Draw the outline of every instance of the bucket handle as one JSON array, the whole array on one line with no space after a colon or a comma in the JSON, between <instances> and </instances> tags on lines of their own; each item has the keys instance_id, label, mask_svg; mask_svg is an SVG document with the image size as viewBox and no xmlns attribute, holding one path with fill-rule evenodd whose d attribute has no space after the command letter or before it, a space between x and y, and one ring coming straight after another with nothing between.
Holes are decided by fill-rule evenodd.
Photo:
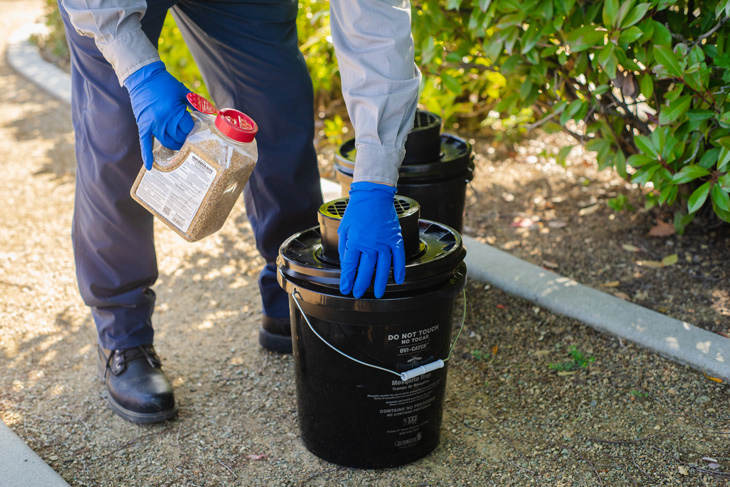
<instances>
[{"instance_id":1,"label":"bucket handle","mask_svg":"<svg viewBox=\"0 0 730 487\"><path fill-rule=\"evenodd\" d=\"M416 377L437 369L443 368L446 362L451 358L451 354L456 343L457 342L465 324L466 306L466 302L465 289L462 289L463 301L463 312L461 325L445 359L439 359L407 371L400 373L387 368L361 361L343 352L328 342L315 330L301 306L297 297L299 293L297 289L293 289L292 295L295 303L305 320L309 328L322 342L341 355L359 364L396 375L404 382Z\"/></svg>"}]
</instances>

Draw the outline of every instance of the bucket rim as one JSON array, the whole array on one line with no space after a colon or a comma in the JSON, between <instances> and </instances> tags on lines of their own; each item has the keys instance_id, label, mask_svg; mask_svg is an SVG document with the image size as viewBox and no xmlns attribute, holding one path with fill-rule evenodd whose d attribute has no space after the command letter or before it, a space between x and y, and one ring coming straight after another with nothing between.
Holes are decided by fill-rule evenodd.
<instances>
[{"instance_id":1,"label":"bucket rim","mask_svg":"<svg viewBox=\"0 0 730 487\"><path fill-rule=\"evenodd\" d=\"M450 134L441 134L441 151L438 159L424 163L412 164L402 164L399 169L399 179L417 179L422 178L426 179L441 178L469 173L474 169L473 154L473 147L466 139ZM333 164L336 170L351 177L354 173L355 163L355 139L353 138L342 143L336 152Z\"/></svg>"},{"instance_id":2,"label":"bucket rim","mask_svg":"<svg viewBox=\"0 0 730 487\"><path fill-rule=\"evenodd\" d=\"M466 252L461 235L454 229L442 223L422 219L418 221L421 250L415 257L406 262L406 275L403 284L395 284L391 270L385 294L421 289L433 286L447 279L465 258ZM318 225L292 235L282 244L276 261L280 276L302 286L313 286L339 294L339 284L341 271L338 265L322 258L322 234ZM373 293L370 288L367 293Z\"/></svg>"}]
</instances>

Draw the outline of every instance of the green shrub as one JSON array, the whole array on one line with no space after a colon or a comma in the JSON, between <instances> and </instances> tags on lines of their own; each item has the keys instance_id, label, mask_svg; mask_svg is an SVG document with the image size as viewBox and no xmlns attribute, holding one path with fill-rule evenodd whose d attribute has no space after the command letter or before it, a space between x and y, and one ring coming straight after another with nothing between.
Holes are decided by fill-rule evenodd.
<instances>
[{"instance_id":1,"label":"green shrub","mask_svg":"<svg viewBox=\"0 0 730 487\"><path fill-rule=\"evenodd\" d=\"M730 80L730 2L682 0L621 1L539 0L447 0L450 13L433 14L431 0L418 2L441 27L454 26L450 32L444 32L431 67L441 69L442 83L461 100L473 100L475 107L499 99L494 108L504 117L514 117L532 106L537 121L531 125L550 131L563 130L597 154L598 168L613 168L623 177L651 189L649 202L676 206L675 224L680 231L703 208L730 223L730 104L727 85ZM504 77L496 94L484 92L488 80L495 79L494 72ZM421 63L431 57L430 40L420 41Z\"/></svg>"}]
</instances>

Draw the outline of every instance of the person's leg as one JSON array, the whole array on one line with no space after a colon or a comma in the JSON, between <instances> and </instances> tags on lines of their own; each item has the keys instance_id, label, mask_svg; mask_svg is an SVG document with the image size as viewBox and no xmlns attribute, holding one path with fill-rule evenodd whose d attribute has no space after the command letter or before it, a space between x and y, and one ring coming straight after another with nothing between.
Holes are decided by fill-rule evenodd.
<instances>
[{"instance_id":1,"label":"person's leg","mask_svg":"<svg viewBox=\"0 0 730 487\"><path fill-rule=\"evenodd\" d=\"M288 297L277 283L275 262L281 243L292 234L317 225L317 211L322 202L316 155L313 145L314 127L313 94L311 80L298 45L296 26L297 0L274 0L263 2L241 0L225 2L190 1L178 4L172 12L200 69L214 102L219 108L232 107L247 113L258 123L259 131L256 138L259 152L259 161L244 191L247 215L254 231L257 247L266 262L259 279L264 315L286 324L288 333Z\"/></svg>"},{"instance_id":2,"label":"person's leg","mask_svg":"<svg viewBox=\"0 0 730 487\"><path fill-rule=\"evenodd\" d=\"M130 197L130 189L142 165L137 128L127 91L121 87L111 66L104 58L91 38L79 35L71 25L64 9L59 5L65 24L71 55L72 96L72 118L75 132L77 165L75 204L72 232L78 284L83 300L91 309L98 331L100 346L109 349L125 348L153 342L151 319L155 298L151 287L158 275L153 238L153 216ZM157 19L145 15L150 37L157 41L164 17L164 11Z\"/></svg>"},{"instance_id":3,"label":"person's leg","mask_svg":"<svg viewBox=\"0 0 730 487\"><path fill-rule=\"evenodd\" d=\"M176 412L171 387L162 373L151 345L154 336L151 321L155 295L150 288L158 276L154 245L152 215L130 197L130 188L142 165L137 128L128 93L121 87L111 66L97 49L93 39L79 35L70 23L64 8L59 2L71 55L72 85L72 117L75 134L77 165L76 188L72 235L78 284L84 302L90 307L98 332L99 356L109 392L109 401L115 411L127 419L138 422L150 422L166 419ZM160 2L149 2L156 5L145 17L145 31L156 44L167 7Z\"/></svg>"}]
</instances>

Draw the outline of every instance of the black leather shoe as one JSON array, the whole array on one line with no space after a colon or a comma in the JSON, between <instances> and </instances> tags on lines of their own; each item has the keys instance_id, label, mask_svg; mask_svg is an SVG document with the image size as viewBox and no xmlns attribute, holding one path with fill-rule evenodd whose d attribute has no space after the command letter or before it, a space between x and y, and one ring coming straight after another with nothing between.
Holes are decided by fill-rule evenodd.
<instances>
[{"instance_id":1,"label":"black leather shoe","mask_svg":"<svg viewBox=\"0 0 730 487\"><path fill-rule=\"evenodd\" d=\"M288 354L292 354L292 345L290 321L289 317L281 318L274 318L262 315L262 325L259 334L259 344L264 348L270 351L275 352Z\"/></svg>"},{"instance_id":2,"label":"black leather shoe","mask_svg":"<svg viewBox=\"0 0 730 487\"><path fill-rule=\"evenodd\" d=\"M136 423L157 423L173 418L178 412L174 397L172 386L162 370L160 360L151 344L119 350L107 350L98 346L98 364L100 377L106 384L108 392L107 401L113 411L126 420Z\"/></svg>"}]
</instances>

